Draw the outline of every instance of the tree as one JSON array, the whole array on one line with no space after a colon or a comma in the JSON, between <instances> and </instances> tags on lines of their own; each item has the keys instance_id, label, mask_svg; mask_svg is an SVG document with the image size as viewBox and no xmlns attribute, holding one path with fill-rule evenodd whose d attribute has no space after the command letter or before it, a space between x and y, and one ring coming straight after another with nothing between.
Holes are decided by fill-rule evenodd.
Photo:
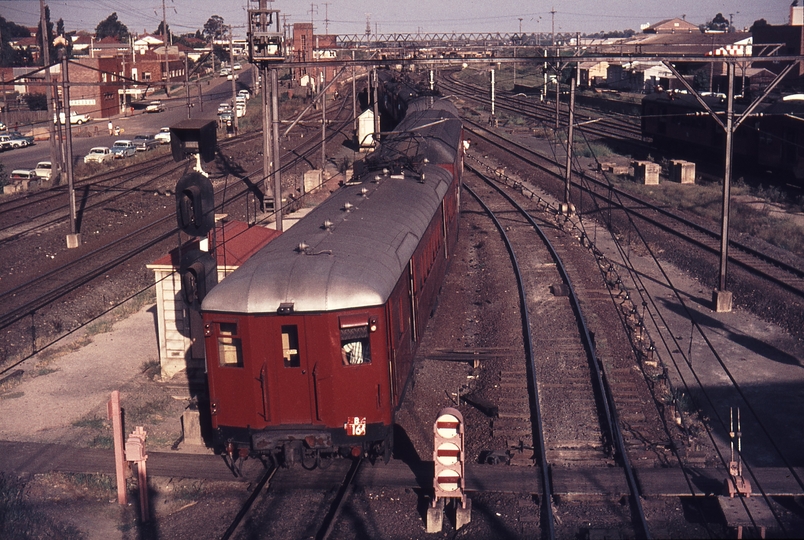
<instances>
[{"instance_id":1,"label":"tree","mask_svg":"<svg viewBox=\"0 0 804 540\"><path fill-rule=\"evenodd\" d=\"M127 26L118 20L117 12L113 12L112 14L98 24L95 31L96 33L96 39L100 40L106 37L114 37L123 42L129 39L129 32Z\"/></svg>"},{"instance_id":2,"label":"tree","mask_svg":"<svg viewBox=\"0 0 804 540\"><path fill-rule=\"evenodd\" d=\"M749 28L749 32L753 33L756 29L767 26L769 26L768 22L763 18L753 22L752 26Z\"/></svg>"},{"instance_id":3,"label":"tree","mask_svg":"<svg viewBox=\"0 0 804 540\"><path fill-rule=\"evenodd\" d=\"M30 37L30 31L26 28L7 20L0 15L0 66L6 67L27 65L25 54L13 48L9 43L10 40L20 37Z\"/></svg>"},{"instance_id":4,"label":"tree","mask_svg":"<svg viewBox=\"0 0 804 540\"><path fill-rule=\"evenodd\" d=\"M55 62L55 48L53 44L53 28L54 26L50 19L50 10L48 5L45 5L45 24L46 32L43 32L41 21L37 27L36 40L41 50L44 50L43 43L43 34L47 36L46 40L49 51L49 58L51 62ZM44 55L40 54L39 65L44 65Z\"/></svg>"},{"instance_id":5,"label":"tree","mask_svg":"<svg viewBox=\"0 0 804 540\"><path fill-rule=\"evenodd\" d=\"M217 15L212 15L204 25L203 34L204 38L210 41L223 38L225 31L224 19Z\"/></svg>"},{"instance_id":6,"label":"tree","mask_svg":"<svg viewBox=\"0 0 804 540\"><path fill-rule=\"evenodd\" d=\"M721 13L717 13L717 14L711 21L706 24L706 29L710 31L725 32L729 30L730 25L728 20Z\"/></svg>"},{"instance_id":7,"label":"tree","mask_svg":"<svg viewBox=\"0 0 804 540\"><path fill-rule=\"evenodd\" d=\"M153 35L165 35L168 43L176 40L172 35L169 24L167 24L167 32L163 32L163 24L161 20L158 26Z\"/></svg>"}]
</instances>

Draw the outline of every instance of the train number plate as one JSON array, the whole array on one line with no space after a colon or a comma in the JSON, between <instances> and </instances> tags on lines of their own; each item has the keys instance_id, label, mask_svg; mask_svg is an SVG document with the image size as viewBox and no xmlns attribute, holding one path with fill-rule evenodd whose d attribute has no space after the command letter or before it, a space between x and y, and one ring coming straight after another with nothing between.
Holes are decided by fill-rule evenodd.
<instances>
[{"instance_id":1,"label":"train number plate","mask_svg":"<svg viewBox=\"0 0 804 540\"><path fill-rule=\"evenodd\" d=\"M349 417L347 421L344 425L345 430L347 435L352 436L364 436L366 433L366 418L354 417Z\"/></svg>"}]
</instances>

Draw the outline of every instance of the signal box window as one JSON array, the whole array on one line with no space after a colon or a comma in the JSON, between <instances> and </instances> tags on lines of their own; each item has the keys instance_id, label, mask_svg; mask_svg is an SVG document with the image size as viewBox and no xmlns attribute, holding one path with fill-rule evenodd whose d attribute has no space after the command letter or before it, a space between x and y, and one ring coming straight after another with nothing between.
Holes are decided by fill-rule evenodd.
<instances>
[{"instance_id":1,"label":"signal box window","mask_svg":"<svg viewBox=\"0 0 804 540\"><path fill-rule=\"evenodd\" d=\"M363 326L349 327L340 329L341 343L341 351L342 361L344 365L353 365L367 363L371 363L371 357L368 324Z\"/></svg>"},{"instance_id":2,"label":"signal box window","mask_svg":"<svg viewBox=\"0 0 804 540\"><path fill-rule=\"evenodd\" d=\"M288 325L286 326L282 326L282 343L284 367L291 368L300 367L299 345L298 338L298 330L296 325Z\"/></svg>"},{"instance_id":3,"label":"signal box window","mask_svg":"<svg viewBox=\"0 0 804 540\"><path fill-rule=\"evenodd\" d=\"M243 361L241 340L238 336L238 329L236 323L219 323L218 334L218 349L219 365L223 367L243 367Z\"/></svg>"}]
</instances>

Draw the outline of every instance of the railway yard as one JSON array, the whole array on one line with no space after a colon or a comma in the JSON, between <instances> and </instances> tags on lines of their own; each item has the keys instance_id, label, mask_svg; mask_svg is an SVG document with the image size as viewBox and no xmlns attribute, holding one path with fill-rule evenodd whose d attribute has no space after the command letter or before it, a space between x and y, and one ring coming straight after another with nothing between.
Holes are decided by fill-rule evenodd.
<instances>
[{"instance_id":1,"label":"railway yard","mask_svg":"<svg viewBox=\"0 0 804 540\"><path fill-rule=\"evenodd\" d=\"M467 139L458 241L433 314L417 350L412 377L397 414L391 462L338 459L314 469L278 467L252 458L230 465L207 448L183 441L181 413L196 403L198 378L184 373L164 382L160 377L152 273L144 267L176 246L174 186L182 171L165 154L79 183L84 247L67 251L65 191L58 188L0 199L0 339L4 355L0 383L0 495L11 502L13 535L60 538L642 538L801 537L804 527L804 259L746 234L735 235L729 278L736 308L727 314L713 311L711 294L718 277L718 224L654 200L650 188L606 174L595 156L575 159L571 195L577 212L562 215L564 149L552 139L533 135L545 131L551 113L518 96L500 96L500 104L529 119L528 129L493 126L482 113L482 92L445 77L440 84L462 113ZM444 406L460 410L466 429L466 490L471 503L471 521L458 529L453 508L447 511L440 534L426 532L433 481L433 423ZM138 503L117 505L107 401L111 390L120 390L128 428L142 424L148 432L150 521L140 522ZM220 212L249 223L262 220L255 186L263 158L253 151L254 133L224 142L211 174ZM284 189L296 199L298 180L315 157L315 129L310 136L293 135L282 140ZM347 98L331 119L331 172L357 157L342 142L351 138ZM635 126L591 124L584 137L634 143L633 157L646 153ZM752 497L727 497L732 460L751 486ZM338 188L337 177L314 195L293 200L296 207L311 207ZM138 501L136 475L128 481L129 500ZM607 156L605 160L627 162L631 156ZM674 184L666 189L698 189Z\"/></svg>"}]
</instances>

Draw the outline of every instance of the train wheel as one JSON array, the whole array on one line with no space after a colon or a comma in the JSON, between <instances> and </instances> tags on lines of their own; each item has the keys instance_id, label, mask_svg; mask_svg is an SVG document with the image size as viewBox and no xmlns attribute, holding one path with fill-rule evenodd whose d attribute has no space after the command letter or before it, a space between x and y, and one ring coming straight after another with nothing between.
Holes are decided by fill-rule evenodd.
<instances>
[{"instance_id":1,"label":"train wheel","mask_svg":"<svg viewBox=\"0 0 804 540\"><path fill-rule=\"evenodd\" d=\"M303 449L302 453L301 464L304 469L308 470L312 470L316 468L318 464L319 460L318 451L313 449Z\"/></svg>"}]
</instances>

